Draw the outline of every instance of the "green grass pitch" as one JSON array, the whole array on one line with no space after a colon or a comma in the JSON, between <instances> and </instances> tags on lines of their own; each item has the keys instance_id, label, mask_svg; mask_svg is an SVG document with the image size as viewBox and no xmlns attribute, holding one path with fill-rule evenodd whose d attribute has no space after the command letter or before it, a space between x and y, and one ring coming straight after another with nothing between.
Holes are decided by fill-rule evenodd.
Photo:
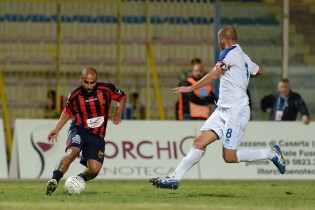
<instances>
[{"instance_id":1,"label":"green grass pitch","mask_svg":"<svg viewBox=\"0 0 315 210\"><path fill-rule=\"evenodd\" d=\"M171 210L176 209L180 210L215 209L221 210L225 209L232 210L236 209L245 210L251 209L256 210L262 210L281 209L286 210L290 209L294 210L315 209L315 181L214 181L216 180L202 181L182 180L179 190L158 189L149 184L148 180L130 181L132 180L94 180L87 183L85 195L75 196L71 196L65 193L64 188L64 181L59 182L59 186L52 196L47 196L44 194L45 190L46 181L12 181L0 180L0 209L7 210L19 209L20 210L84 210L98 210L102 209L111 210L156 210L160 209Z\"/></svg>"}]
</instances>

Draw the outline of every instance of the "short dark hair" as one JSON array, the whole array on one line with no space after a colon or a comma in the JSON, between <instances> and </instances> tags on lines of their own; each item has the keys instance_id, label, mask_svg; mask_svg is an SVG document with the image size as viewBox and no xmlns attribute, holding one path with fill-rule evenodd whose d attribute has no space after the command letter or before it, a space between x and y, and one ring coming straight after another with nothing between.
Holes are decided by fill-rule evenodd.
<instances>
[{"instance_id":1,"label":"short dark hair","mask_svg":"<svg viewBox=\"0 0 315 210\"><path fill-rule=\"evenodd\" d=\"M191 61L191 65L199 64L203 64L202 63L201 59L197 58L193 58Z\"/></svg>"},{"instance_id":2,"label":"short dark hair","mask_svg":"<svg viewBox=\"0 0 315 210\"><path fill-rule=\"evenodd\" d=\"M56 91L52 89L47 92L47 97L53 96L51 97L56 97Z\"/></svg>"},{"instance_id":3,"label":"short dark hair","mask_svg":"<svg viewBox=\"0 0 315 210\"><path fill-rule=\"evenodd\" d=\"M287 78L283 78L279 81L285 83L289 83L289 80Z\"/></svg>"},{"instance_id":4,"label":"short dark hair","mask_svg":"<svg viewBox=\"0 0 315 210\"><path fill-rule=\"evenodd\" d=\"M135 93L132 93L131 97L134 99L138 99L139 95L137 92L133 92Z\"/></svg>"}]
</instances>

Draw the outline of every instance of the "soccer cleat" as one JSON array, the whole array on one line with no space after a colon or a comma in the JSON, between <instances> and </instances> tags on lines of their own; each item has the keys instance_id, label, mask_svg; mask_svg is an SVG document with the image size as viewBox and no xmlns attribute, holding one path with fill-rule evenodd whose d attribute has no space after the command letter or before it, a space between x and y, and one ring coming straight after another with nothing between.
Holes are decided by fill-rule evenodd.
<instances>
[{"instance_id":1,"label":"soccer cleat","mask_svg":"<svg viewBox=\"0 0 315 210\"><path fill-rule=\"evenodd\" d=\"M56 179L52 179L47 182L46 195L51 195L56 189L58 184Z\"/></svg>"},{"instance_id":2,"label":"soccer cleat","mask_svg":"<svg viewBox=\"0 0 315 210\"><path fill-rule=\"evenodd\" d=\"M281 174L284 174L285 173L285 169L286 165L285 164L285 159L283 158L281 150L279 146L278 145L274 145L272 149L274 152L275 150L275 158L274 156L271 160L278 169Z\"/></svg>"},{"instance_id":3,"label":"soccer cleat","mask_svg":"<svg viewBox=\"0 0 315 210\"><path fill-rule=\"evenodd\" d=\"M162 177L154 178L150 179L150 183L154 186L158 188L166 188L170 189L175 190L179 187L179 181L176 179L171 178L168 176L164 177Z\"/></svg>"}]
</instances>

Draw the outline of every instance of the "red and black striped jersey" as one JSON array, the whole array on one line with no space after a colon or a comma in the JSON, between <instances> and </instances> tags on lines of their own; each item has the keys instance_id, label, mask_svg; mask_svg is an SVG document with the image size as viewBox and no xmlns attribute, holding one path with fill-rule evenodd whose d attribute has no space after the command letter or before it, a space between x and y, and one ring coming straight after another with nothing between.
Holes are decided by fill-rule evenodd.
<instances>
[{"instance_id":1,"label":"red and black striped jersey","mask_svg":"<svg viewBox=\"0 0 315 210\"><path fill-rule=\"evenodd\" d=\"M120 101L121 99L126 97L125 93L114 85L110 83L97 83L91 95L87 96L84 92L81 86L72 91L69 95L67 100L65 109L63 111L64 114L68 114L72 116L72 120L71 127L75 126L79 126L89 130L101 138L105 137L107 123L109 115L111 100Z\"/></svg>"}]
</instances>

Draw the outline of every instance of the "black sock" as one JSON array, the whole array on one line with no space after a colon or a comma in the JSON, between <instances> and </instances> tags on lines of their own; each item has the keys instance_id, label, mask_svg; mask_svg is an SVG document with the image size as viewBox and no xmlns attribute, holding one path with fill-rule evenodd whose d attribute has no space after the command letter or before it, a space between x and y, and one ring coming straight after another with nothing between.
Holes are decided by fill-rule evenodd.
<instances>
[{"instance_id":1,"label":"black sock","mask_svg":"<svg viewBox=\"0 0 315 210\"><path fill-rule=\"evenodd\" d=\"M61 178L62 178L64 174L60 171L59 170L55 170L53 173L52 179L56 179L57 181L58 184Z\"/></svg>"},{"instance_id":2,"label":"black sock","mask_svg":"<svg viewBox=\"0 0 315 210\"><path fill-rule=\"evenodd\" d=\"M81 173L77 175L81 177L85 180L83 181L87 181L86 176L85 177L84 173Z\"/></svg>"}]
</instances>

